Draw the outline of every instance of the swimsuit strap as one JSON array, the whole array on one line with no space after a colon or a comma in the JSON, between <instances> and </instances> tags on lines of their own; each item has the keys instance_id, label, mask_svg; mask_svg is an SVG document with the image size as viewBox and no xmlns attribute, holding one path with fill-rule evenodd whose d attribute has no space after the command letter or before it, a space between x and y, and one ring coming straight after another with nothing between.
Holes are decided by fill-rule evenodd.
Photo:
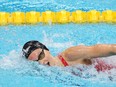
<instances>
[{"instance_id":1,"label":"swimsuit strap","mask_svg":"<svg viewBox=\"0 0 116 87\"><path fill-rule=\"evenodd\" d=\"M61 61L64 66L69 66L67 62L65 60L61 55L58 55L58 57Z\"/></svg>"}]
</instances>

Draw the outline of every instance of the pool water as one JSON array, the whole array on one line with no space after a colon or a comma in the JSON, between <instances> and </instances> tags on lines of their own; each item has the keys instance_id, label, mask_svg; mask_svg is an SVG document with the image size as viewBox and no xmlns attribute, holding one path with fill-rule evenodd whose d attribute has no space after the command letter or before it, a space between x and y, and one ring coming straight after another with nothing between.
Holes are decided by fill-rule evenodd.
<instances>
[{"instance_id":1,"label":"pool water","mask_svg":"<svg viewBox=\"0 0 116 87\"><path fill-rule=\"evenodd\" d=\"M30 40L38 40L43 43L49 48L52 55L55 56L67 48L72 46L81 45L86 45L88 46L98 44L116 44L116 25L114 24L99 23L97 24L75 24L72 23L68 24L56 24L52 25L52 24L45 25L41 24L33 25L21 25L17 26L13 25L4 26L0 26L0 87L54 87L116 87L116 69L108 70L110 71L101 72L97 72L93 65L89 66L79 65L72 67L50 67L41 65L36 62L30 61L25 60L22 56L22 52L21 52L23 44L26 42ZM115 10L116 7L114 1L116 0L112 0L109 2L104 1L106 0L100 1L101 0L97 1L97 0L93 1L89 0L78 1L78 0L71 2L71 0L66 1L56 0L49 0L45 2L41 0L34 0L32 3L31 0L18 0L13 2L12 0L7 0L4 2L5 1L0 1L0 11L5 11L9 12L18 11L29 11L33 10L38 11L42 11L40 12L47 10L58 11L62 9L65 9L69 11L73 11L77 9L83 10L86 11L93 9L95 9L101 11L108 9ZM116 56L110 56L112 57L103 58L107 63L116 65L116 59L115 61ZM85 71L81 72L78 68L78 67L83 69Z\"/></svg>"},{"instance_id":2,"label":"pool water","mask_svg":"<svg viewBox=\"0 0 116 87\"><path fill-rule=\"evenodd\" d=\"M51 53L55 56L67 48L71 46L74 46L82 44L87 45L93 45L101 43L111 44L116 43L116 41L115 37L116 33L115 29L116 25L110 24L75 24L55 25L45 25L39 24L37 25L32 25L34 26L29 25L15 26L14 25L4 26L0 27L0 33L1 31L0 38L0 60L0 83L1 87L15 87L17 84L17 87L40 87L38 86L44 87L48 86L57 87L61 86L62 87L67 86L72 87L70 86L85 87L93 87L91 86L98 87L109 87L115 87L116 85L116 74L115 69L113 69L104 73L103 72L99 73L95 70L93 66L87 67L85 69L84 72L80 72L77 68L79 66L84 68L81 64L75 67L67 67L63 68L59 67L51 67L43 66L35 62L30 61L26 61L21 55L21 50L24 43L30 40L38 40L45 44L50 49ZM112 63L112 62L116 63L115 58L115 56L110 57L112 58L108 58L104 59L107 61L111 61L108 63ZM72 75L72 71L81 75L80 77L73 74ZM110 72L111 74L108 73Z\"/></svg>"}]
</instances>

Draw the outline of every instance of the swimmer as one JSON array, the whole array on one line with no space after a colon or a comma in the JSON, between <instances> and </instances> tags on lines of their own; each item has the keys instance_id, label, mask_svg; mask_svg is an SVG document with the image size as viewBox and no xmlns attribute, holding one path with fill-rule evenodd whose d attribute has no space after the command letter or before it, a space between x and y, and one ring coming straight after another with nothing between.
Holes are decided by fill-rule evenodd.
<instances>
[{"instance_id":1,"label":"swimmer","mask_svg":"<svg viewBox=\"0 0 116 87\"><path fill-rule=\"evenodd\" d=\"M38 41L34 40L30 41L28 41L28 42L24 44L22 51L23 51L23 55L24 55L26 59L39 62L41 64L51 66L71 66L79 64L91 65L92 63L92 59L94 59L100 57L100 58L109 56L116 55L116 44L99 44L91 46L86 46L82 45L76 46L71 47L60 53L58 56L54 57L51 54L48 48L43 44Z\"/></svg>"}]
</instances>

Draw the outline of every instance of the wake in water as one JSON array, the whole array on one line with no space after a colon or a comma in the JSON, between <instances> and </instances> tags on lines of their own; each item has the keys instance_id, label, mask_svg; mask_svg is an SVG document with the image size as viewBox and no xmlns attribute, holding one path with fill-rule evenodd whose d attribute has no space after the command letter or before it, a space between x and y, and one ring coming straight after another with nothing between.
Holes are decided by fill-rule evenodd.
<instances>
[{"instance_id":1,"label":"wake in water","mask_svg":"<svg viewBox=\"0 0 116 87\"><path fill-rule=\"evenodd\" d=\"M6 70L8 72L12 71L18 75L30 76L35 77L41 77L48 81L57 83L62 83L68 85L83 86L89 81L100 82L104 83L109 82L107 83L112 82L116 82L116 68L109 70L108 70L104 72L98 72L94 67L94 65L87 66L85 65L81 65L66 67L52 67L41 65L37 62L27 60L21 56L22 55L14 50L12 51L7 55L0 55L1 59L0 60L0 72L3 72L1 71ZM103 58L103 60L105 60L108 64L112 64L116 65L116 59L115 61L116 56L110 56L112 57ZM76 81L78 82L75 82Z\"/></svg>"}]
</instances>

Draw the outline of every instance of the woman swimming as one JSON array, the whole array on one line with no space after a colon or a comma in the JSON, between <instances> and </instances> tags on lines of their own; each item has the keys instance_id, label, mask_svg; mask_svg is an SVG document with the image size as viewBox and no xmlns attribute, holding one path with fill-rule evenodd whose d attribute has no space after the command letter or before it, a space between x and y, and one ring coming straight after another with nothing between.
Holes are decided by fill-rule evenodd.
<instances>
[{"instance_id":1,"label":"woman swimming","mask_svg":"<svg viewBox=\"0 0 116 87\"><path fill-rule=\"evenodd\" d=\"M28 41L23 47L22 52L23 50L23 54L25 57L26 58L30 60L37 61L41 64L52 66L71 66L79 64L83 64L90 65L93 63L92 60L93 59L100 57L100 58L109 56L116 55L116 44L99 44L92 46L86 46L82 45L71 47L60 53L58 56L54 57L51 55L49 49L43 44L38 41L34 40L30 41ZM98 70L98 68L96 65L96 69ZM111 67L110 68L111 70Z\"/></svg>"}]
</instances>

